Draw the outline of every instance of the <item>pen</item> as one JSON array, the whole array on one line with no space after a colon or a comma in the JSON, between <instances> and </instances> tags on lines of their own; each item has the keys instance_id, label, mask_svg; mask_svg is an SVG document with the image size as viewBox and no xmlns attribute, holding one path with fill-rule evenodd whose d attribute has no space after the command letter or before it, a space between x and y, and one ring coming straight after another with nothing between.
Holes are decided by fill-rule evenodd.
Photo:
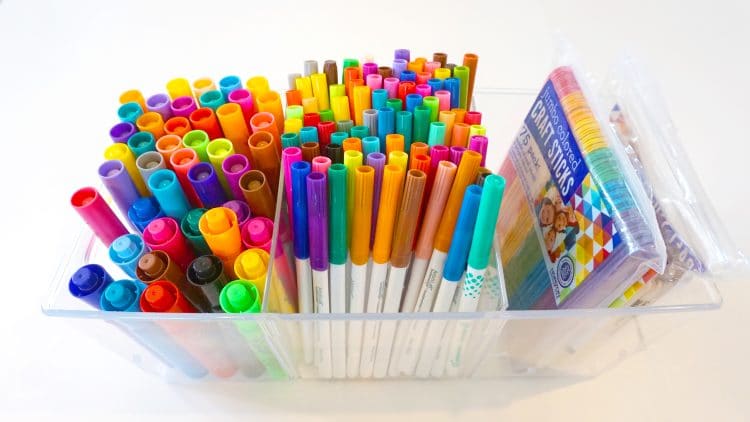
<instances>
[{"instance_id":1,"label":"pen","mask_svg":"<svg viewBox=\"0 0 750 422\"><path fill-rule=\"evenodd\" d=\"M490 175L485 178L476 223L471 242L464 284L457 293L458 303L458 312L476 312L483 286L498 217L505 186L505 178L495 175ZM463 351L471 331L471 323L464 321L458 321L448 349L448 363L445 368L448 375L455 376L459 373L462 363Z\"/></svg>"},{"instance_id":2,"label":"pen","mask_svg":"<svg viewBox=\"0 0 750 422\"><path fill-rule=\"evenodd\" d=\"M385 165L381 192L380 209L377 219L377 224L373 246L373 264L369 280L369 288L367 300L367 313L377 313L382 312L385 292L385 286L388 269L388 261L391 251L393 236L393 228L400 201L404 177L404 172L401 167L394 165ZM360 372L361 376L368 377L372 376L375 352L377 345L378 323L374 321L366 321L363 339L362 354Z\"/></svg>"},{"instance_id":3,"label":"pen","mask_svg":"<svg viewBox=\"0 0 750 422\"><path fill-rule=\"evenodd\" d=\"M466 189L448 253L445 262L442 280L440 284L432 310L434 312L448 312L454 299L457 286L463 277L466 265L477 216L482 189L475 185L471 185ZM437 354L446 325L446 321L430 320L416 368L416 376L421 377L426 377L432 367Z\"/></svg>"},{"instance_id":4,"label":"pen","mask_svg":"<svg viewBox=\"0 0 750 422\"><path fill-rule=\"evenodd\" d=\"M421 206L426 180L426 174L418 170L410 170L407 174L404 190L393 233L393 246L390 257L390 265L383 309L384 313L398 313L402 296L404 284L410 261L417 221ZM373 375L378 378L384 377L388 368L396 325L396 321L385 321L381 323L377 344Z\"/></svg>"},{"instance_id":5,"label":"pen","mask_svg":"<svg viewBox=\"0 0 750 422\"><path fill-rule=\"evenodd\" d=\"M311 171L310 163L303 161L291 163L291 173L293 201L294 252L297 280L299 313L313 313L312 275L310 263L308 221L306 178ZM309 324L305 324L302 331L305 361L309 363L313 362L313 338Z\"/></svg>"},{"instance_id":6,"label":"pen","mask_svg":"<svg viewBox=\"0 0 750 422\"><path fill-rule=\"evenodd\" d=\"M351 215L351 226L350 230L351 236L350 252L351 266L351 281L349 303L349 313L363 313L365 309L365 292L367 280L367 270L370 251L370 238L372 214L374 179L375 170L369 166L361 166L354 169L354 189L346 193L353 192L353 211ZM358 376L360 368L360 361L362 342L362 321L353 320L349 324L349 329L347 337L347 376L352 379Z\"/></svg>"},{"instance_id":7,"label":"pen","mask_svg":"<svg viewBox=\"0 0 750 422\"><path fill-rule=\"evenodd\" d=\"M308 207L308 224L310 247L310 264L312 269L313 289L313 309L315 313L325 314L330 313L330 300L328 272L329 261L328 240L328 201L327 182L324 174L317 172L310 172L306 178L306 183ZM330 327L329 321L317 321L316 326L316 343L315 356L320 376L329 379L332 375L332 365Z\"/></svg>"}]
</instances>

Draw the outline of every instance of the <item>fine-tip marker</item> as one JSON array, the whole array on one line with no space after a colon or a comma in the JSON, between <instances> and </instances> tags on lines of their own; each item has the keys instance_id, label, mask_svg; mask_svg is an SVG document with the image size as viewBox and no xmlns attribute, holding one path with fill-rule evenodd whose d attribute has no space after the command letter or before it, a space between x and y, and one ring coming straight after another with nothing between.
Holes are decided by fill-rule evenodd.
<instances>
[{"instance_id":1,"label":"fine-tip marker","mask_svg":"<svg viewBox=\"0 0 750 422\"><path fill-rule=\"evenodd\" d=\"M285 191L288 216L288 220L291 227L293 227L293 209L294 211L293 203L292 190L291 167L293 163L302 161L302 150L295 146L285 148L282 152L282 156L283 182Z\"/></svg>"},{"instance_id":2,"label":"fine-tip marker","mask_svg":"<svg viewBox=\"0 0 750 422\"><path fill-rule=\"evenodd\" d=\"M113 282L113 278L109 274L103 267L97 264L87 264L78 269L71 277L68 284L68 289L71 295L98 309L100 308L100 300L106 287Z\"/></svg>"},{"instance_id":3,"label":"fine-tip marker","mask_svg":"<svg viewBox=\"0 0 750 422\"><path fill-rule=\"evenodd\" d=\"M149 188L153 194L161 209L166 216L171 217L178 220L182 219L191 207L178 181L176 174L171 170L163 169L155 172L149 177L148 184Z\"/></svg>"},{"instance_id":4,"label":"fine-tip marker","mask_svg":"<svg viewBox=\"0 0 750 422\"><path fill-rule=\"evenodd\" d=\"M212 252L222 260L229 275L234 278L233 262L242 250L242 245L239 226L236 214L230 209L223 207L218 207L209 210L200 217L199 224L199 228Z\"/></svg>"},{"instance_id":5,"label":"fine-tip marker","mask_svg":"<svg viewBox=\"0 0 750 422\"><path fill-rule=\"evenodd\" d=\"M476 312L479 303L479 299L484 283L500 208L505 187L505 180L502 176L494 175L488 175L484 181L475 228L473 232L464 282L457 293L458 303L458 312ZM450 376L457 376L461 370L463 353L471 331L471 324L466 321L458 321L447 352L448 359L445 368L446 374ZM502 268L499 268L499 276L502 283Z\"/></svg>"},{"instance_id":6,"label":"fine-tip marker","mask_svg":"<svg viewBox=\"0 0 750 422\"><path fill-rule=\"evenodd\" d=\"M128 210L127 214L128 218L137 229L139 232L143 232L148 224L155 219L165 217L165 215L161 209L155 197L146 197L137 199Z\"/></svg>"},{"instance_id":7,"label":"fine-tip marker","mask_svg":"<svg viewBox=\"0 0 750 422\"><path fill-rule=\"evenodd\" d=\"M232 142L224 138L219 138L217 139L213 139L209 144L206 149L209 161L214 168L224 191L227 196L231 196L232 192L222 168L223 161L228 157L234 154L234 148Z\"/></svg>"},{"instance_id":8,"label":"fine-tip marker","mask_svg":"<svg viewBox=\"0 0 750 422\"><path fill-rule=\"evenodd\" d=\"M375 152L367 155L366 164L374 169L374 181L372 213L370 240L371 244L374 240L378 213L380 208L380 200L383 172L387 160L385 155L379 152Z\"/></svg>"},{"instance_id":9,"label":"fine-tip marker","mask_svg":"<svg viewBox=\"0 0 750 422\"><path fill-rule=\"evenodd\" d=\"M170 158L170 163L184 194L187 198L190 204L196 207L201 207L203 206L199 198L195 192L188 178L188 171L192 167L200 162L197 152L193 149L187 147L178 150L173 153ZM162 206L164 209L164 205L162 202Z\"/></svg>"},{"instance_id":10,"label":"fine-tip marker","mask_svg":"<svg viewBox=\"0 0 750 422\"><path fill-rule=\"evenodd\" d=\"M347 217L346 210L347 168L342 164L332 164L328 170L329 216L329 231L330 293L331 313L338 314L346 313L346 273L347 251ZM346 323L342 321L334 321L331 328L332 346L332 373L334 378L346 378Z\"/></svg>"},{"instance_id":11,"label":"fine-tip marker","mask_svg":"<svg viewBox=\"0 0 750 422\"><path fill-rule=\"evenodd\" d=\"M134 134L129 138L127 144L136 159L142 154L149 151L155 151L156 136L152 133L147 131L142 131ZM165 134L163 133L159 133L159 138ZM145 115L141 117L147 116Z\"/></svg>"},{"instance_id":12,"label":"fine-tip marker","mask_svg":"<svg viewBox=\"0 0 750 422\"><path fill-rule=\"evenodd\" d=\"M208 133L202 130L197 129L189 132L183 136L182 141L186 148L193 149L198 157L199 161L205 162L209 161L207 152L206 150L210 140Z\"/></svg>"},{"instance_id":13,"label":"fine-tip marker","mask_svg":"<svg viewBox=\"0 0 750 422\"><path fill-rule=\"evenodd\" d=\"M222 164L222 170L226 178L233 197L237 200L245 200L244 194L239 184L241 177L251 169L249 160L246 155L238 154L234 154L227 157Z\"/></svg>"},{"instance_id":14,"label":"fine-tip marker","mask_svg":"<svg viewBox=\"0 0 750 422\"><path fill-rule=\"evenodd\" d=\"M136 270L137 278L148 285L160 280L167 280L175 285L190 303L190 304L201 312L211 312L211 308L210 304L199 288L188 283L184 272L176 265L175 261L171 259L169 255L162 251L156 250L145 254L139 259Z\"/></svg>"},{"instance_id":15,"label":"fine-tip marker","mask_svg":"<svg viewBox=\"0 0 750 422\"><path fill-rule=\"evenodd\" d=\"M243 175L239 180L239 185L243 193L244 197L250 208L253 215L262 216L269 218L274 218L275 208L275 200L270 186L264 173L258 170L250 170Z\"/></svg>"},{"instance_id":16,"label":"fine-tip marker","mask_svg":"<svg viewBox=\"0 0 750 422\"><path fill-rule=\"evenodd\" d=\"M244 226L250 219L252 216L251 210L249 206L246 201L235 200L231 200L224 203L222 206L229 209L233 211L237 217L239 226L241 230Z\"/></svg>"},{"instance_id":17,"label":"fine-tip marker","mask_svg":"<svg viewBox=\"0 0 750 422\"><path fill-rule=\"evenodd\" d=\"M241 229L242 240L244 247L248 249L255 248L263 249L270 254L271 243L274 224L272 220L268 218L260 216L251 218L248 221Z\"/></svg>"},{"instance_id":18,"label":"fine-tip marker","mask_svg":"<svg viewBox=\"0 0 750 422\"><path fill-rule=\"evenodd\" d=\"M330 313L329 273L328 228L328 201L327 182L324 173L312 172L306 176L306 183L308 207L308 226L310 247L310 261L312 270L313 290L313 309L315 313L325 314ZM330 331L330 324L326 322L318 322L316 326L315 358L320 376L329 379L332 375L332 357Z\"/></svg>"},{"instance_id":19,"label":"fine-tip marker","mask_svg":"<svg viewBox=\"0 0 750 422\"><path fill-rule=\"evenodd\" d=\"M167 134L158 139L156 143L156 149L163 157L167 168L171 169L171 164L170 160L171 156L175 151L184 147L182 143L181 135L175 134Z\"/></svg>"},{"instance_id":20,"label":"fine-tip marker","mask_svg":"<svg viewBox=\"0 0 750 422\"><path fill-rule=\"evenodd\" d=\"M137 277L136 272L137 264L140 257L149 252L150 248L146 245L141 237L135 234L126 234L115 239L110 246L108 252L109 258L129 276L133 278Z\"/></svg>"},{"instance_id":21,"label":"fine-tip marker","mask_svg":"<svg viewBox=\"0 0 750 422\"><path fill-rule=\"evenodd\" d=\"M188 172L188 178L196 193L206 208L212 208L220 206L228 200L221 185L213 166L207 162L202 162L193 166Z\"/></svg>"},{"instance_id":22,"label":"fine-tip marker","mask_svg":"<svg viewBox=\"0 0 750 422\"><path fill-rule=\"evenodd\" d=\"M383 313L395 313L399 311L406 276L411 258L412 249L425 186L427 178L424 172L417 170L410 170L407 174L400 206L394 227L393 246L390 257L390 264L383 308ZM373 374L377 378L385 377L390 359L396 324L394 320L381 323L377 344Z\"/></svg>"},{"instance_id":23,"label":"fine-tip marker","mask_svg":"<svg viewBox=\"0 0 750 422\"><path fill-rule=\"evenodd\" d=\"M382 313L388 268L388 262L391 251L393 236L393 229L400 202L404 177L404 172L401 167L394 165L387 165L384 169L380 205L381 209L378 214L377 225L373 247L373 265L369 280L369 284L366 313ZM374 321L366 321L363 340L360 375L364 377L372 376L379 324Z\"/></svg>"},{"instance_id":24,"label":"fine-tip marker","mask_svg":"<svg viewBox=\"0 0 750 422\"><path fill-rule=\"evenodd\" d=\"M93 231L96 236L108 247L116 238L128 233L126 228L101 196L98 191L91 187L85 187L78 190L71 196L70 203L76 211Z\"/></svg>"},{"instance_id":25,"label":"fine-tip marker","mask_svg":"<svg viewBox=\"0 0 750 422\"><path fill-rule=\"evenodd\" d=\"M248 140L250 151L250 160L252 168L263 172L268 182L272 193L272 197L275 198L279 182L279 174L281 166L280 157L281 159L281 149L277 150L274 145L275 142L271 134L267 132L257 132L250 136Z\"/></svg>"},{"instance_id":26,"label":"fine-tip marker","mask_svg":"<svg viewBox=\"0 0 750 422\"><path fill-rule=\"evenodd\" d=\"M172 102L170 107L172 112L173 116L180 117L189 118L192 112L198 109L198 107L193 97L191 96L180 96L182 97L172 98Z\"/></svg>"},{"instance_id":27,"label":"fine-tip marker","mask_svg":"<svg viewBox=\"0 0 750 422\"><path fill-rule=\"evenodd\" d=\"M351 224L349 230L351 234L350 254L351 266L351 284L349 290L349 313L363 313L365 309L368 261L370 253L370 241L375 170L369 166L361 166L352 170L355 176L353 189L347 192L348 196L352 191L353 199L353 212L348 214L351 218ZM362 321L354 320L349 323L347 338L347 377L352 378L359 377L362 340Z\"/></svg>"},{"instance_id":28,"label":"fine-tip marker","mask_svg":"<svg viewBox=\"0 0 750 422\"><path fill-rule=\"evenodd\" d=\"M258 248L253 248L244 251L238 255L233 264L234 273L237 278L251 282L256 287L262 302L266 294L266 278L270 258L267 252ZM276 292L269 292L269 302L272 302Z\"/></svg>"},{"instance_id":29,"label":"fine-tip marker","mask_svg":"<svg viewBox=\"0 0 750 422\"><path fill-rule=\"evenodd\" d=\"M442 278L433 307L432 312L449 312L459 283L463 279L478 213L482 189L476 185L470 185L465 191L460 212L458 216L444 268ZM429 324L422 346L415 373L419 377L427 377L432 369L439 354L439 349L443 346L442 338L448 321L432 320Z\"/></svg>"},{"instance_id":30,"label":"fine-tip marker","mask_svg":"<svg viewBox=\"0 0 750 422\"><path fill-rule=\"evenodd\" d=\"M136 164L142 179L148 187L148 180L153 173L159 170L167 168L164 158L158 151L147 151L139 156L136 160Z\"/></svg>"},{"instance_id":31,"label":"fine-tip marker","mask_svg":"<svg viewBox=\"0 0 750 422\"><path fill-rule=\"evenodd\" d=\"M131 136L137 132L137 130L134 124L129 122L120 122L111 127L109 134L113 142L122 143L127 143L127 141Z\"/></svg>"},{"instance_id":32,"label":"fine-tip marker","mask_svg":"<svg viewBox=\"0 0 750 422\"><path fill-rule=\"evenodd\" d=\"M344 151L344 157L343 162L347 169L347 215L353 215L354 209L354 193L356 174L355 169L363 165L363 154L359 151L354 150ZM350 230L348 241L349 244L351 244L352 237Z\"/></svg>"},{"instance_id":33,"label":"fine-tip marker","mask_svg":"<svg viewBox=\"0 0 750 422\"><path fill-rule=\"evenodd\" d=\"M191 112L188 118L191 126L193 130L201 130L208 134L210 139L215 139L223 137L224 135L215 113L213 109L206 107L202 107ZM187 136L187 133L181 137Z\"/></svg>"},{"instance_id":34,"label":"fine-tip marker","mask_svg":"<svg viewBox=\"0 0 750 422\"><path fill-rule=\"evenodd\" d=\"M188 241L196 256L206 255L211 253L210 249L199 229L199 223L200 219L207 209L203 208L194 208L187 212L180 222L180 229L182 233Z\"/></svg>"},{"instance_id":35,"label":"fine-tip marker","mask_svg":"<svg viewBox=\"0 0 750 422\"><path fill-rule=\"evenodd\" d=\"M310 163L306 161L299 161L291 164L292 195L294 238L293 237L294 246L295 264L297 280L299 312L308 314L313 312L312 271L310 264L308 221L308 207L306 183L306 177L311 171ZM304 325L302 331L305 362L312 363L313 359L313 337L311 327Z\"/></svg>"}]
</instances>

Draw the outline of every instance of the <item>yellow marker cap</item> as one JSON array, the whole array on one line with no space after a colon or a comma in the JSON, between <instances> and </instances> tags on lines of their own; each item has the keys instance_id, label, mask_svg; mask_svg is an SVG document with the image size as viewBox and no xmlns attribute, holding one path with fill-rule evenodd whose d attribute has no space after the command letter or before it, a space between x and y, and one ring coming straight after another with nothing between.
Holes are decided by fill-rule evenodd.
<instances>
[{"instance_id":1,"label":"yellow marker cap","mask_svg":"<svg viewBox=\"0 0 750 422\"><path fill-rule=\"evenodd\" d=\"M395 223L396 214L399 207L405 171L400 166L389 164L384 167L376 230L373 245L373 258L374 262L379 264L386 263L390 257L393 235L393 227Z\"/></svg>"},{"instance_id":2,"label":"yellow marker cap","mask_svg":"<svg viewBox=\"0 0 750 422\"><path fill-rule=\"evenodd\" d=\"M344 164L347 169L347 214L352 215L354 207L355 183L355 169L363 165L363 155L361 151L353 150L344 151Z\"/></svg>"},{"instance_id":3,"label":"yellow marker cap","mask_svg":"<svg viewBox=\"0 0 750 422\"><path fill-rule=\"evenodd\" d=\"M331 97L331 108L334 114L334 120L337 122L342 121L351 120L350 113L348 96L343 96Z\"/></svg>"},{"instance_id":4,"label":"yellow marker cap","mask_svg":"<svg viewBox=\"0 0 750 422\"><path fill-rule=\"evenodd\" d=\"M139 171L136 165L135 156L127 145L123 143L114 143L105 149L104 156L107 160L118 160L122 161L127 171L141 196L147 197L151 196L151 192L147 188Z\"/></svg>"},{"instance_id":5,"label":"yellow marker cap","mask_svg":"<svg viewBox=\"0 0 750 422\"><path fill-rule=\"evenodd\" d=\"M409 155L402 151L391 151L388 156L388 165L395 165L400 167L403 172L406 172L408 164Z\"/></svg>"},{"instance_id":6,"label":"yellow marker cap","mask_svg":"<svg viewBox=\"0 0 750 422\"><path fill-rule=\"evenodd\" d=\"M330 108L329 105L328 87L327 83L326 74L322 73L317 73L310 75L311 82L313 95L317 100L319 110L326 110Z\"/></svg>"},{"instance_id":7,"label":"yellow marker cap","mask_svg":"<svg viewBox=\"0 0 750 422\"><path fill-rule=\"evenodd\" d=\"M171 99L173 100L180 97L193 97L193 92L191 88L190 84L187 79L183 78L175 78L166 83L166 88L168 93Z\"/></svg>"},{"instance_id":8,"label":"yellow marker cap","mask_svg":"<svg viewBox=\"0 0 750 422\"><path fill-rule=\"evenodd\" d=\"M234 261L234 271L238 279L250 281L257 289L262 299L264 292L269 260L269 255L265 250L257 248L252 248L242 252Z\"/></svg>"},{"instance_id":9,"label":"yellow marker cap","mask_svg":"<svg viewBox=\"0 0 750 422\"><path fill-rule=\"evenodd\" d=\"M313 98L312 83L310 77L300 77L295 80L296 89L301 92L300 93L303 99L306 98Z\"/></svg>"},{"instance_id":10,"label":"yellow marker cap","mask_svg":"<svg viewBox=\"0 0 750 422\"><path fill-rule=\"evenodd\" d=\"M122 93L119 98L120 104L124 104L130 102L134 102L138 103L141 107L143 112L148 111L145 100L142 94L139 90L133 89L134 90L129 90Z\"/></svg>"}]
</instances>

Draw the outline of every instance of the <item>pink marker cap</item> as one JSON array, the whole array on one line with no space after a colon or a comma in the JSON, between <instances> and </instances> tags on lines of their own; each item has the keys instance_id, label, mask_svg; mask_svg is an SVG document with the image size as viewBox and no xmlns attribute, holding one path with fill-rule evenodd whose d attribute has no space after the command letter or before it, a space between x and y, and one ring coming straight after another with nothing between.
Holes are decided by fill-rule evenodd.
<instances>
[{"instance_id":1,"label":"pink marker cap","mask_svg":"<svg viewBox=\"0 0 750 422\"><path fill-rule=\"evenodd\" d=\"M197 109L197 106L194 99L188 95L183 97L179 97L173 100L170 107L172 111L173 116L177 116L182 117L189 118L190 114Z\"/></svg>"},{"instance_id":2,"label":"pink marker cap","mask_svg":"<svg viewBox=\"0 0 750 422\"><path fill-rule=\"evenodd\" d=\"M450 110L450 104L451 96L450 91L446 90L437 90L434 95L438 98L439 102L439 111L445 111Z\"/></svg>"},{"instance_id":3,"label":"pink marker cap","mask_svg":"<svg viewBox=\"0 0 750 422\"><path fill-rule=\"evenodd\" d=\"M127 229L117 217L101 196L97 190L91 187L84 187L75 192L70 199L71 204L78 213L91 228L96 236L107 246L108 246L117 238L128 233Z\"/></svg>"},{"instance_id":4,"label":"pink marker cap","mask_svg":"<svg viewBox=\"0 0 750 422\"><path fill-rule=\"evenodd\" d=\"M366 80L366 85L372 90L381 89L383 86L383 79L381 75L377 73L375 73L367 75Z\"/></svg>"},{"instance_id":5,"label":"pink marker cap","mask_svg":"<svg viewBox=\"0 0 750 422\"><path fill-rule=\"evenodd\" d=\"M238 89L229 93L228 98L228 102L232 103L236 103L240 106L243 116L245 122L249 127L249 122L250 118L254 115L256 111L254 106L253 99L251 92L245 89Z\"/></svg>"},{"instance_id":6,"label":"pink marker cap","mask_svg":"<svg viewBox=\"0 0 750 422\"><path fill-rule=\"evenodd\" d=\"M317 156L312 159L312 172L318 172L323 173L327 175L328 168L330 167L332 163L330 158L325 156Z\"/></svg>"},{"instance_id":7,"label":"pink marker cap","mask_svg":"<svg viewBox=\"0 0 750 422\"><path fill-rule=\"evenodd\" d=\"M398 92L399 79L395 77L391 77L383 79L383 87L387 92L388 98L397 98Z\"/></svg>"},{"instance_id":8,"label":"pink marker cap","mask_svg":"<svg viewBox=\"0 0 750 422\"><path fill-rule=\"evenodd\" d=\"M419 84L421 85L416 85L415 89L415 93L416 93L423 97L430 96L432 90L430 86L426 84Z\"/></svg>"},{"instance_id":9,"label":"pink marker cap","mask_svg":"<svg viewBox=\"0 0 750 422\"><path fill-rule=\"evenodd\" d=\"M164 252L185 271L189 264L195 257L180 229L178 224L174 219L167 217L152 220L146 227L143 233L144 242L153 250L159 250Z\"/></svg>"},{"instance_id":10,"label":"pink marker cap","mask_svg":"<svg viewBox=\"0 0 750 422\"><path fill-rule=\"evenodd\" d=\"M271 242L273 231L273 221L266 217L258 216L250 219L243 227L241 231L241 236L244 247L248 249L253 248L260 248L270 253Z\"/></svg>"}]
</instances>

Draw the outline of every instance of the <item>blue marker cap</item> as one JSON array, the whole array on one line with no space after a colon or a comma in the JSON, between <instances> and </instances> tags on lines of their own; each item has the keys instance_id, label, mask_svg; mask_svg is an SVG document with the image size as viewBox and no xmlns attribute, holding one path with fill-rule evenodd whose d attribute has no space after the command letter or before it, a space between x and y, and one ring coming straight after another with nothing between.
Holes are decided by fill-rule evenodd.
<instances>
[{"instance_id":1,"label":"blue marker cap","mask_svg":"<svg viewBox=\"0 0 750 422\"><path fill-rule=\"evenodd\" d=\"M104 268L96 264L88 264L78 269L70 278L68 287L71 294L75 297L100 310L100 300L105 288L114 281Z\"/></svg>"},{"instance_id":2,"label":"blue marker cap","mask_svg":"<svg viewBox=\"0 0 750 422\"><path fill-rule=\"evenodd\" d=\"M136 279L136 269L138 261L144 254L149 252L150 248L145 244L141 236L134 234L126 234L115 239L110 246L108 253L111 261L117 265L128 275Z\"/></svg>"},{"instance_id":3,"label":"blue marker cap","mask_svg":"<svg viewBox=\"0 0 750 422\"><path fill-rule=\"evenodd\" d=\"M153 134L151 132L143 131L141 132L137 132L130 137L127 142L128 147L132 151L136 158L142 154L149 151L156 151L156 141Z\"/></svg>"},{"instance_id":4,"label":"blue marker cap","mask_svg":"<svg viewBox=\"0 0 750 422\"><path fill-rule=\"evenodd\" d=\"M143 232L148 224L153 220L158 218L165 217L165 215L161 209L157 201L154 197L144 197L138 199L132 204L127 213L130 220L136 227L139 231Z\"/></svg>"},{"instance_id":5,"label":"blue marker cap","mask_svg":"<svg viewBox=\"0 0 750 422\"><path fill-rule=\"evenodd\" d=\"M395 113L393 109L389 107L384 107L378 110L378 121L377 130L381 145L381 152L385 152L385 140L387 135L395 132Z\"/></svg>"},{"instance_id":6,"label":"blue marker cap","mask_svg":"<svg viewBox=\"0 0 750 422\"><path fill-rule=\"evenodd\" d=\"M300 143L303 144L307 142L319 142L318 131L317 127L313 126L306 126L301 128L299 133L300 139Z\"/></svg>"},{"instance_id":7,"label":"blue marker cap","mask_svg":"<svg viewBox=\"0 0 750 422\"><path fill-rule=\"evenodd\" d=\"M415 107L422 105L423 101L423 97L421 95L414 93L410 94L406 94L406 111L413 113Z\"/></svg>"},{"instance_id":8,"label":"blue marker cap","mask_svg":"<svg viewBox=\"0 0 750 422\"><path fill-rule=\"evenodd\" d=\"M178 181L176 174L171 170L163 169L155 172L148 178L148 187L154 195L165 215L180 221L189 210L190 206L186 197Z\"/></svg>"},{"instance_id":9,"label":"blue marker cap","mask_svg":"<svg viewBox=\"0 0 750 422\"><path fill-rule=\"evenodd\" d=\"M431 95L434 95L436 91L445 89L444 88L444 82L442 79L434 78L430 78L432 79L428 79L427 83L431 88Z\"/></svg>"},{"instance_id":10,"label":"blue marker cap","mask_svg":"<svg viewBox=\"0 0 750 422\"><path fill-rule=\"evenodd\" d=\"M211 208L218 207L227 202L227 197L221 185L215 170L211 164L205 162L201 162L192 166L188 172L188 179L202 203L207 208Z\"/></svg>"},{"instance_id":11,"label":"blue marker cap","mask_svg":"<svg viewBox=\"0 0 750 422\"><path fill-rule=\"evenodd\" d=\"M414 71L408 70L402 70L399 77L400 81L411 81L416 82L416 74Z\"/></svg>"},{"instance_id":12,"label":"blue marker cap","mask_svg":"<svg viewBox=\"0 0 750 422\"><path fill-rule=\"evenodd\" d=\"M380 138L375 136L367 136L361 139L362 151L363 155L366 157L371 153L380 152Z\"/></svg>"},{"instance_id":13,"label":"blue marker cap","mask_svg":"<svg viewBox=\"0 0 750 422\"><path fill-rule=\"evenodd\" d=\"M451 108L458 108L459 106L460 94L459 96L460 90L460 80L457 78L446 78L444 81L444 89L449 91L451 95L450 94L451 104Z\"/></svg>"},{"instance_id":14,"label":"blue marker cap","mask_svg":"<svg viewBox=\"0 0 750 422\"><path fill-rule=\"evenodd\" d=\"M143 282L132 280L119 280L113 282L106 287L100 301L101 310L107 311L140 312L139 299L146 286Z\"/></svg>"},{"instance_id":15,"label":"blue marker cap","mask_svg":"<svg viewBox=\"0 0 750 422\"><path fill-rule=\"evenodd\" d=\"M219 81L219 89L223 96L224 101L227 101L228 96L231 92L242 88L242 80L237 76L231 75L223 78Z\"/></svg>"},{"instance_id":16,"label":"blue marker cap","mask_svg":"<svg viewBox=\"0 0 750 422\"><path fill-rule=\"evenodd\" d=\"M309 244L308 223L307 196L306 177L311 171L311 164L305 161L293 162L291 166L292 189L293 203L294 209L293 213L294 243L294 253L296 258L305 259L309 258Z\"/></svg>"},{"instance_id":17,"label":"blue marker cap","mask_svg":"<svg viewBox=\"0 0 750 422\"><path fill-rule=\"evenodd\" d=\"M447 281L456 282L460 280L466 268L473 233L478 213L482 189L477 185L470 185L465 192L453 235L443 272L443 276Z\"/></svg>"},{"instance_id":18,"label":"blue marker cap","mask_svg":"<svg viewBox=\"0 0 750 422\"><path fill-rule=\"evenodd\" d=\"M372 91L372 97L371 102L372 108L376 109L380 109L386 106L386 102L388 98L388 94L387 90L383 89L377 89Z\"/></svg>"}]
</instances>

